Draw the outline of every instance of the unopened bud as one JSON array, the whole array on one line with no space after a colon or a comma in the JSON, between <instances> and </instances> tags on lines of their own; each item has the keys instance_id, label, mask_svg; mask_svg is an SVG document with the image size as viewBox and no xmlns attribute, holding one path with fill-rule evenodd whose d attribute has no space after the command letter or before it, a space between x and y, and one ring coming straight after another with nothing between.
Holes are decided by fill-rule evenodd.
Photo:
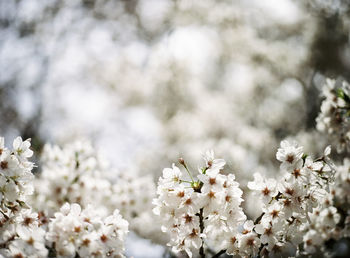
<instances>
[{"instance_id":1,"label":"unopened bud","mask_svg":"<svg viewBox=\"0 0 350 258\"><path fill-rule=\"evenodd\" d=\"M198 181L196 181L191 184L191 185L193 189L197 192L199 192L201 188L201 183Z\"/></svg>"},{"instance_id":2,"label":"unopened bud","mask_svg":"<svg viewBox=\"0 0 350 258\"><path fill-rule=\"evenodd\" d=\"M181 165L185 165L185 162L183 158L179 158L178 160Z\"/></svg>"}]
</instances>

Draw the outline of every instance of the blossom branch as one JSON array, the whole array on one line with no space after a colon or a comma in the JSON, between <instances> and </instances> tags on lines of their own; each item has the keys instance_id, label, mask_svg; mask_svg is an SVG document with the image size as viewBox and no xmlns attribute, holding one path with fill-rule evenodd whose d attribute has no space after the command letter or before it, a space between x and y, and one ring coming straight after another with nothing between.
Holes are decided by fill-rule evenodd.
<instances>
[{"instance_id":1,"label":"blossom branch","mask_svg":"<svg viewBox=\"0 0 350 258\"><path fill-rule=\"evenodd\" d=\"M200 229L200 233L201 235L204 231L204 227L203 214L203 208L200 209L199 218ZM202 235L201 237L202 241L201 246L199 252L201 258L205 258L204 247L204 241Z\"/></svg>"},{"instance_id":2,"label":"blossom branch","mask_svg":"<svg viewBox=\"0 0 350 258\"><path fill-rule=\"evenodd\" d=\"M213 258L217 258L221 256L222 254L226 253L226 250L222 250L220 251L213 256L211 257Z\"/></svg>"}]
</instances>

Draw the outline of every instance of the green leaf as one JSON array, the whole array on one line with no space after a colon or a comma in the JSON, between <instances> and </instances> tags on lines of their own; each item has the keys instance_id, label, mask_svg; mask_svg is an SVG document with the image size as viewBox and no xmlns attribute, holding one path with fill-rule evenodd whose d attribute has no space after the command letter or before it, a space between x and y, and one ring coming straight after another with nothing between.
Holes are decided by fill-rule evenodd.
<instances>
[{"instance_id":1,"label":"green leaf","mask_svg":"<svg viewBox=\"0 0 350 258\"><path fill-rule=\"evenodd\" d=\"M338 88L336 93L337 97L344 99L344 91L340 88Z\"/></svg>"},{"instance_id":2,"label":"green leaf","mask_svg":"<svg viewBox=\"0 0 350 258\"><path fill-rule=\"evenodd\" d=\"M342 88L338 88L337 91L337 97L338 97L344 100L348 103L350 103L350 97L346 94Z\"/></svg>"}]
</instances>

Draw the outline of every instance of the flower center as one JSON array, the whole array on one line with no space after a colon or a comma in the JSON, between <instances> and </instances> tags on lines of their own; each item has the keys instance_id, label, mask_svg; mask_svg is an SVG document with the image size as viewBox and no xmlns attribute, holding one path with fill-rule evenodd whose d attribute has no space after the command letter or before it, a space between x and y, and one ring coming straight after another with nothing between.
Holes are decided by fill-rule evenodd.
<instances>
[{"instance_id":1,"label":"flower center","mask_svg":"<svg viewBox=\"0 0 350 258\"><path fill-rule=\"evenodd\" d=\"M108 239L106 235L103 234L100 238L103 243L107 242Z\"/></svg>"},{"instance_id":2,"label":"flower center","mask_svg":"<svg viewBox=\"0 0 350 258\"><path fill-rule=\"evenodd\" d=\"M8 162L6 161L2 161L0 164L1 168L3 169L7 169L8 167Z\"/></svg>"},{"instance_id":3,"label":"flower center","mask_svg":"<svg viewBox=\"0 0 350 258\"><path fill-rule=\"evenodd\" d=\"M82 245L85 246L89 246L89 245L91 241L88 239L84 239Z\"/></svg>"},{"instance_id":4,"label":"flower center","mask_svg":"<svg viewBox=\"0 0 350 258\"><path fill-rule=\"evenodd\" d=\"M254 238L249 238L247 241L247 245L249 246L253 246L254 244Z\"/></svg>"},{"instance_id":5,"label":"flower center","mask_svg":"<svg viewBox=\"0 0 350 258\"><path fill-rule=\"evenodd\" d=\"M184 197L185 194L184 191L179 191L181 192L178 192L177 196L181 198Z\"/></svg>"},{"instance_id":6,"label":"flower center","mask_svg":"<svg viewBox=\"0 0 350 258\"><path fill-rule=\"evenodd\" d=\"M191 205L192 203L192 202L191 198L190 198L186 200L185 203L187 205Z\"/></svg>"},{"instance_id":7,"label":"flower center","mask_svg":"<svg viewBox=\"0 0 350 258\"><path fill-rule=\"evenodd\" d=\"M33 245L34 244L34 240L31 236L27 241L27 242L29 245Z\"/></svg>"},{"instance_id":8,"label":"flower center","mask_svg":"<svg viewBox=\"0 0 350 258\"><path fill-rule=\"evenodd\" d=\"M293 174L295 178L299 178L297 177L301 176L300 169L294 169Z\"/></svg>"},{"instance_id":9,"label":"flower center","mask_svg":"<svg viewBox=\"0 0 350 258\"><path fill-rule=\"evenodd\" d=\"M273 218L274 218L278 217L279 211L278 210L274 210L270 213L272 217Z\"/></svg>"},{"instance_id":10,"label":"flower center","mask_svg":"<svg viewBox=\"0 0 350 258\"><path fill-rule=\"evenodd\" d=\"M262 192L265 196L269 195L270 191L266 186L262 191Z\"/></svg>"},{"instance_id":11,"label":"flower center","mask_svg":"<svg viewBox=\"0 0 350 258\"><path fill-rule=\"evenodd\" d=\"M287 193L285 194L292 195L294 194L294 190L290 188L286 188L285 192Z\"/></svg>"},{"instance_id":12,"label":"flower center","mask_svg":"<svg viewBox=\"0 0 350 258\"><path fill-rule=\"evenodd\" d=\"M210 178L209 181L210 185L212 185L216 183L216 179L214 178Z\"/></svg>"},{"instance_id":13,"label":"flower center","mask_svg":"<svg viewBox=\"0 0 350 258\"><path fill-rule=\"evenodd\" d=\"M199 232L195 229L193 229L189 236L192 238L196 237L198 233Z\"/></svg>"},{"instance_id":14,"label":"flower center","mask_svg":"<svg viewBox=\"0 0 350 258\"><path fill-rule=\"evenodd\" d=\"M215 198L215 193L212 191L211 190L208 194L209 198Z\"/></svg>"},{"instance_id":15,"label":"flower center","mask_svg":"<svg viewBox=\"0 0 350 258\"><path fill-rule=\"evenodd\" d=\"M187 214L186 215L185 217L184 215L185 221L185 223L190 223L192 220L192 216L191 216Z\"/></svg>"},{"instance_id":16,"label":"flower center","mask_svg":"<svg viewBox=\"0 0 350 258\"><path fill-rule=\"evenodd\" d=\"M286 161L290 163L291 165L293 163L294 159L294 155L289 154L287 157Z\"/></svg>"}]
</instances>

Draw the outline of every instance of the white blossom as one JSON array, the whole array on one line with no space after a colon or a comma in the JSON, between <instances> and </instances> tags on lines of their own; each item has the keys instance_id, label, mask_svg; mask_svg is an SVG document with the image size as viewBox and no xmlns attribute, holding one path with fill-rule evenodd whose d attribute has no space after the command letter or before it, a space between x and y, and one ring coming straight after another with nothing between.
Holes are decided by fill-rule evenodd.
<instances>
[{"instance_id":1,"label":"white blossom","mask_svg":"<svg viewBox=\"0 0 350 258\"><path fill-rule=\"evenodd\" d=\"M158 196L153 202L156 206L154 209L154 213L162 218L162 227L163 231L168 232L170 237L168 245L172 246L172 250L176 253L184 250L190 257L197 256L199 252L203 252L206 247L206 243L224 247L230 243L227 238L232 239L234 232L238 233L237 228L238 224L244 222L246 218L240 206L242 201L241 197L242 193L233 175L224 175L219 172L225 163L223 160L216 160L213 155L213 152L209 151L204 157L205 162L205 166L199 169L199 174L195 180L190 174L191 181L184 180L179 169L174 164L172 169L167 168L163 170L163 176L159 179L157 191ZM183 160L180 161L186 170L188 170L187 166Z\"/></svg>"},{"instance_id":2,"label":"white blossom","mask_svg":"<svg viewBox=\"0 0 350 258\"><path fill-rule=\"evenodd\" d=\"M125 237L128 231L128 222L123 219L117 210L114 211L113 215L103 218L101 217L94 211L92 206L88 206L86 210L82 210L79 204L71 204L66 203L61 207L60 212L55 213L55 217L50 222L48 227L49 229L46 237L49 243L50 243L57 253L58 257L75 257L78 253L79 255L109 257L110 255L123 257Z\"/></svg>"},{"instance_id":3,"label":"white blossom","mask_svg":"<svg viewBox=\"0 0 350 258\"><path fill-rule=\"evenodd\" d=\"M343 81L341 87L337 86L336 80L331 79L326 79L322 94L325 99L323 101L321 105L321 111L316 119L317 124L317 128L319 131L327 133L332 141L336 144L337 150L338 152L342 152L347 149L348 151L350 147L350 121L348 112L350 105L350 86L347 82Z\"/></svg>"},{"instance_id":4,"label":"white blossom","mask_svg":"<svg viewBox=\"0 0 350 258\"><path fill-rule=\"evenodd\" d=\"M302 161L303 149L304 148L300 146L295 142L292 143L285 140L281 142L281 148L278 149L276 156L277 160L281 161L281 169L292 170L296 167L298 167Z\"/></svg>"}]
</instances>

